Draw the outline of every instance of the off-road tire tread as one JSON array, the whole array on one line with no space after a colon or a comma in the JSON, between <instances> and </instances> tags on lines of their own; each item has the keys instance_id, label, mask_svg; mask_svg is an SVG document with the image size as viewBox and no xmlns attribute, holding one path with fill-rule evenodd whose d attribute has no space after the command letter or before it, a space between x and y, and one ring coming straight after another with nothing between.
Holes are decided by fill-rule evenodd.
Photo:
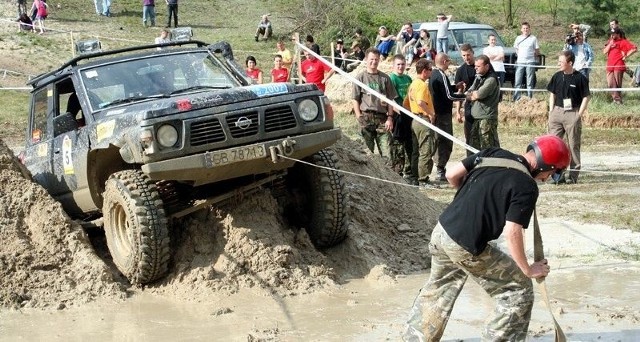
<instances>
[{"instance_id":1,"label":"off-road tire tread","mask_svg":"<svg viewBox=\"0 0 640 342\"><path fill-rule=\"evenodd\" d=\"M158 279L167 272L170 255L170 242L168 230L168 222L158 190L155 184L140 170L125 170L111 174L105 185L103 212L105 229L108 246L117 267L133 284L145 284ZM119 251L112 250L118 246L114 243L109 220L110 206L118 202L124 208L132 235L132 252L123 257L117 257Z\"/></svg>"},{"instance_id":2,"label":"off-road tire tread","mask_svg":"<svg viewBox=\"0 0 640 342\"><path fill-rule=\"evenodd\" d=\"M348 229L347 218L347 197L345 192L343 178L342 174L334 170L337 166L338 162L337 158L332 150L325 149L318 152L307 159L307 161L319 166L331 168L331 169L311 167L307 166L304 170L308 173L308 179L312 190L309 196L313 196L312 201L313 208L312 208L310 224L307 230L313 244L318 248L326 248L334 246L341 242L346 238Z\"/></svg>"}]
</instances>

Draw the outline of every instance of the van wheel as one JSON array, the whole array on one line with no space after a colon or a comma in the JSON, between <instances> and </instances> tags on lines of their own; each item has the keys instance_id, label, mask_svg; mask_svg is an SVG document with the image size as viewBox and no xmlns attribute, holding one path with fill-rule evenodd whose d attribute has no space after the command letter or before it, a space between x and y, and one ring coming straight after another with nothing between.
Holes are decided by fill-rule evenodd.
<instances>
[{"instance_id":1,"label":"van wheel","mask_svg":"<svg viewBox=\"0 0 640 342\"><path fill-rule=\"evenodd\" d=\"M133 284L143 284L151 282L161 277L167 272L170 250L167 218L156 185L143 173L139 170L124 170L112 174L106 182L103 197L103 205L104 227L108 248L116 266L129 280Z\"/></svg>"},{"instance_id":2,"label":"van wheel","mask_svg":"<svg viewBox=\"0 0 640 342\"><path fill-rule=\"evenodd\" d=\"M289 195L288 217L297 225L305 228L313 244L318 248L327 248L338 244L346 238L348 229L347 216L347 197L345 192L342 174L334 170L338 161L333 151L323 150L305 159L305 161L318 166L330 168L326 169L298 163L290 169L286 179L286 184Z\"/></svg>"}]
</instances>

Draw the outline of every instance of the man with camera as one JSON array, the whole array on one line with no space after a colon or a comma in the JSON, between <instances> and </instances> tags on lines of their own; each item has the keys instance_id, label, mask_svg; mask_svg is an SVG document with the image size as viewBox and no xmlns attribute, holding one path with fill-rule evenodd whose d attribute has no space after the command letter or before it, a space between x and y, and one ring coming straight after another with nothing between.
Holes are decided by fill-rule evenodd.
<instances>
[{"instance_id":1,"label":"man with camera","mask_svg":"<svg viewBox=\"0 0 640 342\"><path fill-rule=\"evenodd\" d=\"M572 51L575 57L575 63L573 64L573 68L589 79L589 72L594 59L594 53L590 45L584 41L584 34L580 31L575 31L575 32L567 36L565 40L565 45L562 51Z\"/></svg>"}]
</instances>

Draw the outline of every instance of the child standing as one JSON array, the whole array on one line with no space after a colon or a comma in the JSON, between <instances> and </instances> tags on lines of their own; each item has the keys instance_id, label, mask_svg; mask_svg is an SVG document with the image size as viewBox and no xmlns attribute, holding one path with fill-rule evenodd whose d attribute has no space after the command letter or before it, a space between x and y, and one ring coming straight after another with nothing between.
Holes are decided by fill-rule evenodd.
<instances>
[{"instance_id":1,"label":"child standing","mask_svg":"<svg viewBox=\"0 0 640 342\"><path fill-rule=\"evenodd\" d=\"M48 5L42 0L34 0L32 7L32 11L36 10L36 24L38 25L39 29L39 34L43 34L44 32L44 22L47 17L48 13L47 11L48 7ZM35 32L35 24L33 27L33 31Z\"/></svg>"}]
</instances>

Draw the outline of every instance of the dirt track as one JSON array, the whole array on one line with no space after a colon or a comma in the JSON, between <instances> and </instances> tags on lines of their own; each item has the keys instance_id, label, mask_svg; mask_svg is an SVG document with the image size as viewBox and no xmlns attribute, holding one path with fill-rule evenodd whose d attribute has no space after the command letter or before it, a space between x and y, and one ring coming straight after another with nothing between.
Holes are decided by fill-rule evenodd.
<instances>
[{"instance_id":1,"label":"dirt track","mask_svg":"<svg viewBox=\"0 0 640 342\"><path fill-rule=\"evenodd\" d=\"M428 255L426 246L429 234L442 207L423 193L408 187L348 176L352 225L347 242L322 254L314 249L303 232L296 234L283 225L276 203L267 191L240 202L201 212L180 222L176 236L177 251L169 274L164 280L143 289L128 286L106 260L100 259L81 228L70 221L43 189L24 178L10 152L3 146L0 161L0 219L1 224L0 268L1 330L8 339L51 337L48 332L55 327L57 339L63 340L76 335L70 321L84 326L85 336L101 340L134 336L152 339L170 336L198 339L215 331L224 339L237 340L295 341L302 340L397 340L414 295L427 277ZM613 341L640 339L640 298L635 298L640 288L640 263L626 261L638 258L639 234L597 226L588 226L550 219L543 221L546 252L554 270L548 281L557 316L571 339L585 341ZM468 339L479 335L483 320L490 312L493 303L475 284L468 284L452 316L445 339ZM336 147L344 170L400 181L380 161L366 154L359 144L344 139ZM540 301L536 306L530 334L534 340L549 340L551 324ZM32 323L32 330L23 329L26 320ZM51 310L66 309L53 316Z\"/></svg>"}]
</instances>

